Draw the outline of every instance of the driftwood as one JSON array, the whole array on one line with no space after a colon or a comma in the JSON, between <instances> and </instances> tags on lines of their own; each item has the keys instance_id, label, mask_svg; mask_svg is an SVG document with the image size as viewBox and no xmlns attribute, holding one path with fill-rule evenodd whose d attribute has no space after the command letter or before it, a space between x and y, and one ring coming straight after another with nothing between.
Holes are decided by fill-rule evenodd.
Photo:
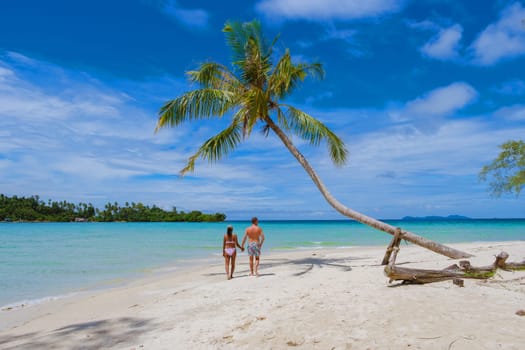
<instances>
[{"instance_id":1,"label":"driftwood","mask_svg":"<svg viewBox=\"0 0 525 350\"><path fill-rule=\"evenodd\" d=\"M385 255L382 262L382 265L386 265L390 262L392 252L395 250L395 255L392 260L395 261L395 256L396 256L398 251L399 251L399 245L401 241L402 235L402 230L399 228L397 228L393 238L388 247L387 248Z\"/></svg>"},{"instance_id":2,"label":"driftwood","mask_svg":"<svg viewBox=\"0 0 525 350\"><path fill-rule=\"evenodd\" d=\"M505 251L496 256L494 263L488 266L478 267L471 266L470 262L466 260L460 261L459 265L454 264L442 270L420 269L401 267L395 265L395 257L399 249L396 245L391 248L395 253L384 270L386 276L390 278L389 282L401 280L405 284L411 283L414 284L422 284L442 281L452 279L462 279L466 278L475 279L487 279L495 275L497 268L508 271L519 270L525 270L525 260L519 263L507 263L508 255ZM456 284L460 283L459 280Z\"/></svg>"}]
</instances>

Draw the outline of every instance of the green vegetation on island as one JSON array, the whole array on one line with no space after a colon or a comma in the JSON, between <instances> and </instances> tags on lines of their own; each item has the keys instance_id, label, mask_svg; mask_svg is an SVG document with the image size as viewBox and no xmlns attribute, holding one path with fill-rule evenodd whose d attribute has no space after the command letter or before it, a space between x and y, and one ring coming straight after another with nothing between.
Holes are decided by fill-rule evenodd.
<instances>
[{"instance_id":1,"label":"green vegetation on island","mask_svg":"<svg viewBox=\"0 0 525 350\"><path fill-rule=\"evenodd\" d=\"M131 203L126 202L124 207L119 206L118 202L112 203L107 203L102 210L96 208L90 203L80 203L76 205L65 201L60 202L48 200L47 204L38 197L40 196L22 197L15 196L11 197L0 194L0 221L20 221L61 222L83 221L102 222L113 222L117 221L130 222L221 222L226 219L226 215L221 213L209 214L205 214L199 211L193 211L186 213L184 211L178 212L175 207L170 211L166 211L154 205L150 207L141 203Z\"/></svg>"}]
</instances>

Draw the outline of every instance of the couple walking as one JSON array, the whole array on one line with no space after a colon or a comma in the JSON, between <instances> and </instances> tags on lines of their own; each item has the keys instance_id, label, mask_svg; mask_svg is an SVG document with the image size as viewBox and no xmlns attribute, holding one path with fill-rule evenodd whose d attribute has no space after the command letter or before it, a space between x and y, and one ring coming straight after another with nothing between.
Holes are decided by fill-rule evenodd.
<instances>
[{"instance_id":1,"label":"couple walking","mask_svg":"<svg viewBox=\"0 0 525 350\"><path fill-rule=\"evenodd\" d=\"M225 268L228 280L229 279L233 278L233 273L235 268L236 252L236 247L239 247L243 252L245 249L245 243L248 239L248 250L250 269L250 276L254 275L258 276L258 271L261 249L265 238L262 230L258 225L258 219L255 217L251 219L252 225L247 228L241 245L238 241L237 235L233 233L233 226L229 225L223 239L223 256L225 259Z\"/></svg>"}]
</instances>

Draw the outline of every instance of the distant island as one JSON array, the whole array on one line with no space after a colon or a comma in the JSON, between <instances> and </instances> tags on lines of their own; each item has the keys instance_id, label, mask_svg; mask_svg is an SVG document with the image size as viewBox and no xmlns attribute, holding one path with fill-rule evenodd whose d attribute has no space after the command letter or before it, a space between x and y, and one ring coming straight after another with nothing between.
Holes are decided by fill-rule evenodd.
<instances>
[{"instance_id":1,"label":"distant island","mask_svg":"<svg viewBox=\"0 0 525 350\"><path fill-rule=\"evenodd\" d=\"M166 211L154 205L150 207L141 203L126 203L122 208L117 202L107 203L102 210L96 208L90 203L80 203L76 205L65 201L58 202L49 200L45 202L40 200L39 196L23 197L10 197L0 194L0 222L105 222L221 222L226 219L226 215L222 213L206 214L196 210L186 213L184 211L178 212L174 206L171 211Z\"/></svg>"},{"instance_id":2,"label":"distant island","mask_svg":"<svg viewBox=\"0 0 525 350\"><path fill-rule=\"evenodd\" d=\"M445 217L441 216L428 216L420 217L406 216L401 219L402 220L408 221L429 220L471 220L471 218L465 216L457 215L450 215Z\"/></svg>"}]
</instances>

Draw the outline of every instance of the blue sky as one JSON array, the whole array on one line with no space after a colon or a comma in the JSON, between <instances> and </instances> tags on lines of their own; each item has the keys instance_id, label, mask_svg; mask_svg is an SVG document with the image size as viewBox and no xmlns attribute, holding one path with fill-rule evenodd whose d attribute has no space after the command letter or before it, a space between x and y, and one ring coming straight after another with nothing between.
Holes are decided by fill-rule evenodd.
<instances>
[{"instance_id":1,"label":"blue sky","mask_svg":"<svg viewBox=\"0 0 525 350\"><path fill-rule=\"evenodd\" d=\"M525 128L525 5L523 1L381 0L261 0L257 1L93 0L4 0L0 6L0 194L26 196L38 194L43 199L91 202L101 208L107 201L133 201L162 207L227 213L228 219L245 219L255 215L263 219L342 219L324 200L302 168L272 134L267 138L256 131L229 157L212 166L198 161L195 172L181 179L177 175L189 156L210 136L220 130L222 121L188 124L154 134L158 108L166 101L190 89L184 72L208 60L229 64L230 53L221 30L227 20L244 21L259 19L268 37L281 36L276 48L279 53L289 48L296 62L321 62L326 72L325 80L309 80L287 100L325 123L344 140L351 154L345 167L332 166L325 147L313 148L300 140L294 139L333 195L350 208L378 218L456 214L482 218L525 217L523 199L513 195L491 198L486 183L478 182L479 169L497 156L500 144L511 139L523 139Z\"/></svg>"}]
</instances>

